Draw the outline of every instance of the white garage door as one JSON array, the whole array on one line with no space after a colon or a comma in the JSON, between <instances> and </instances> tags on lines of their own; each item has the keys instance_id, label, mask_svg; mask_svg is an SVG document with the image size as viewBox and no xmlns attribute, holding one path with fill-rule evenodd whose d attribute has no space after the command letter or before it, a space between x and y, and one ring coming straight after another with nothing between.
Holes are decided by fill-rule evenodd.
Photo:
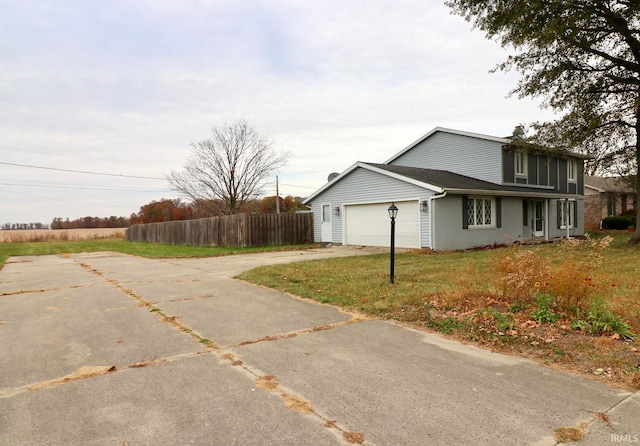
<instances>
[{"instance_id":1,"label":"white garage door","mask_svg":"<svg viewBox=\"0 0 640 446\"><path fill-rule=\"evenodd\" d=\"M350 245L381 246L390 247L390 219L387 210L391 203L351 205L344 206L345 232L346 237L345 244ZM395 247L412 248L420 248L419 235L419 204L417 200L401 202L394 203L399 209L397 215L395 229Z\"/></svg>"}]
</instances>

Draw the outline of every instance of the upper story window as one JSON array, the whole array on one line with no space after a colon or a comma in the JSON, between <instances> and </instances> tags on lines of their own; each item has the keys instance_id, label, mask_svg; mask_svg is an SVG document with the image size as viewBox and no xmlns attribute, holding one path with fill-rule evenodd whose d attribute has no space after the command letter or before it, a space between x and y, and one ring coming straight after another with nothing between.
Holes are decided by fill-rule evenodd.
<instances>
[{"instance_id":1,"label":"upper story window","mask_svg":"<svg viewBox=\"0 0 640 446\"><path fill-rule=\"evenodd\" d=\"M521 176L527 176L527 154L524 152L515 152L515 171L516 175Z\"/></svg>"},{"instance_id":2,"label":"upper story window","mask_svg":"<svg viewBox=\"0 0 640 446\"><path fill-rule=\"evenodd\" d=\"M577 181L577 164L576 160L568 160L567 165L568 172L567 173L568 177L568 181L575 182Z\"/></svg>"}]
</instances>

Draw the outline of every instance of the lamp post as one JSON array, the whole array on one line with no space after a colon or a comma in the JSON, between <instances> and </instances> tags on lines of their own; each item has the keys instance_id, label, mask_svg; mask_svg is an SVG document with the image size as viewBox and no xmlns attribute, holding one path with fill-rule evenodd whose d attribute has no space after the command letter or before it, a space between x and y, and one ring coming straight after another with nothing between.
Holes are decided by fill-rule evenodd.
<instances>
[{"instance_id":1,"label":"lamp post","mask_svg":"<svg viewBox=\"0 0 640 446\"><path fill-rule=\"evenodd\" d=\"M393 202L388 209L389 216L391 220L391 245L390 250L391 248L390 257L390 283L394 284L394 279L395 247L395 221L398 211L398 209Z\"/></svg>"}]
</instances>

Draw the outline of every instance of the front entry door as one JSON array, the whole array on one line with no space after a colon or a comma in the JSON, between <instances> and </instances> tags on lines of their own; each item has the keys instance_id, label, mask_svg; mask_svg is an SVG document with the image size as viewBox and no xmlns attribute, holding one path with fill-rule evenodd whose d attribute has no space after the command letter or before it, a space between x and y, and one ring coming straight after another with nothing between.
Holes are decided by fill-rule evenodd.
<instances>
[{"instance_id":1,"label":"front entry door","mask_svg":"<svg viewBox=\"0 0 640 446\"><path fill-rule=\"evenodd\" d=\"M544 201L534 201L534 237L540 237L544 236L545 212L544 205Z\"/></svg>"},{"instance_id":2,"label":"front entry door","mask_svg":"<svg viewBox=\"0 0 640 446\"><path fill-rule=\"evenodd\" d=\"M331 207L330 203L323 203L321 207L322 207L321 212L322 216L321 231L321 242L332 242L332 234L331 211Z\"/></svg>"}]
</instances>

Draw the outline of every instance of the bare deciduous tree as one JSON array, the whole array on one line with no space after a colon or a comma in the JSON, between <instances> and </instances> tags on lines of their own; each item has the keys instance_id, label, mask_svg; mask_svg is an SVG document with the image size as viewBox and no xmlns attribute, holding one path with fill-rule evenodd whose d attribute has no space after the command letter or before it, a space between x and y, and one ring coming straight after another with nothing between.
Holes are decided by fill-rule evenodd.
<instances>
[{"instance_id":1,"label":"bare deciduous tree","mask_svg":"<svg viewBox=\"0 0 640 446\"><path fill-rule=\"evenodd\" d=\"M208 202L212 204L214 213L220 215L237 214L247 201L262 194L265 180L278 169L285 165L291 154L286 151L276 151L273 146L273 141L262 135L245 120L238 120L230 124L213 127L211 137L191 145L192 151L182 171L171 171L166 177L172 189L196 202Z\"/></svg>"}]
</instances>

